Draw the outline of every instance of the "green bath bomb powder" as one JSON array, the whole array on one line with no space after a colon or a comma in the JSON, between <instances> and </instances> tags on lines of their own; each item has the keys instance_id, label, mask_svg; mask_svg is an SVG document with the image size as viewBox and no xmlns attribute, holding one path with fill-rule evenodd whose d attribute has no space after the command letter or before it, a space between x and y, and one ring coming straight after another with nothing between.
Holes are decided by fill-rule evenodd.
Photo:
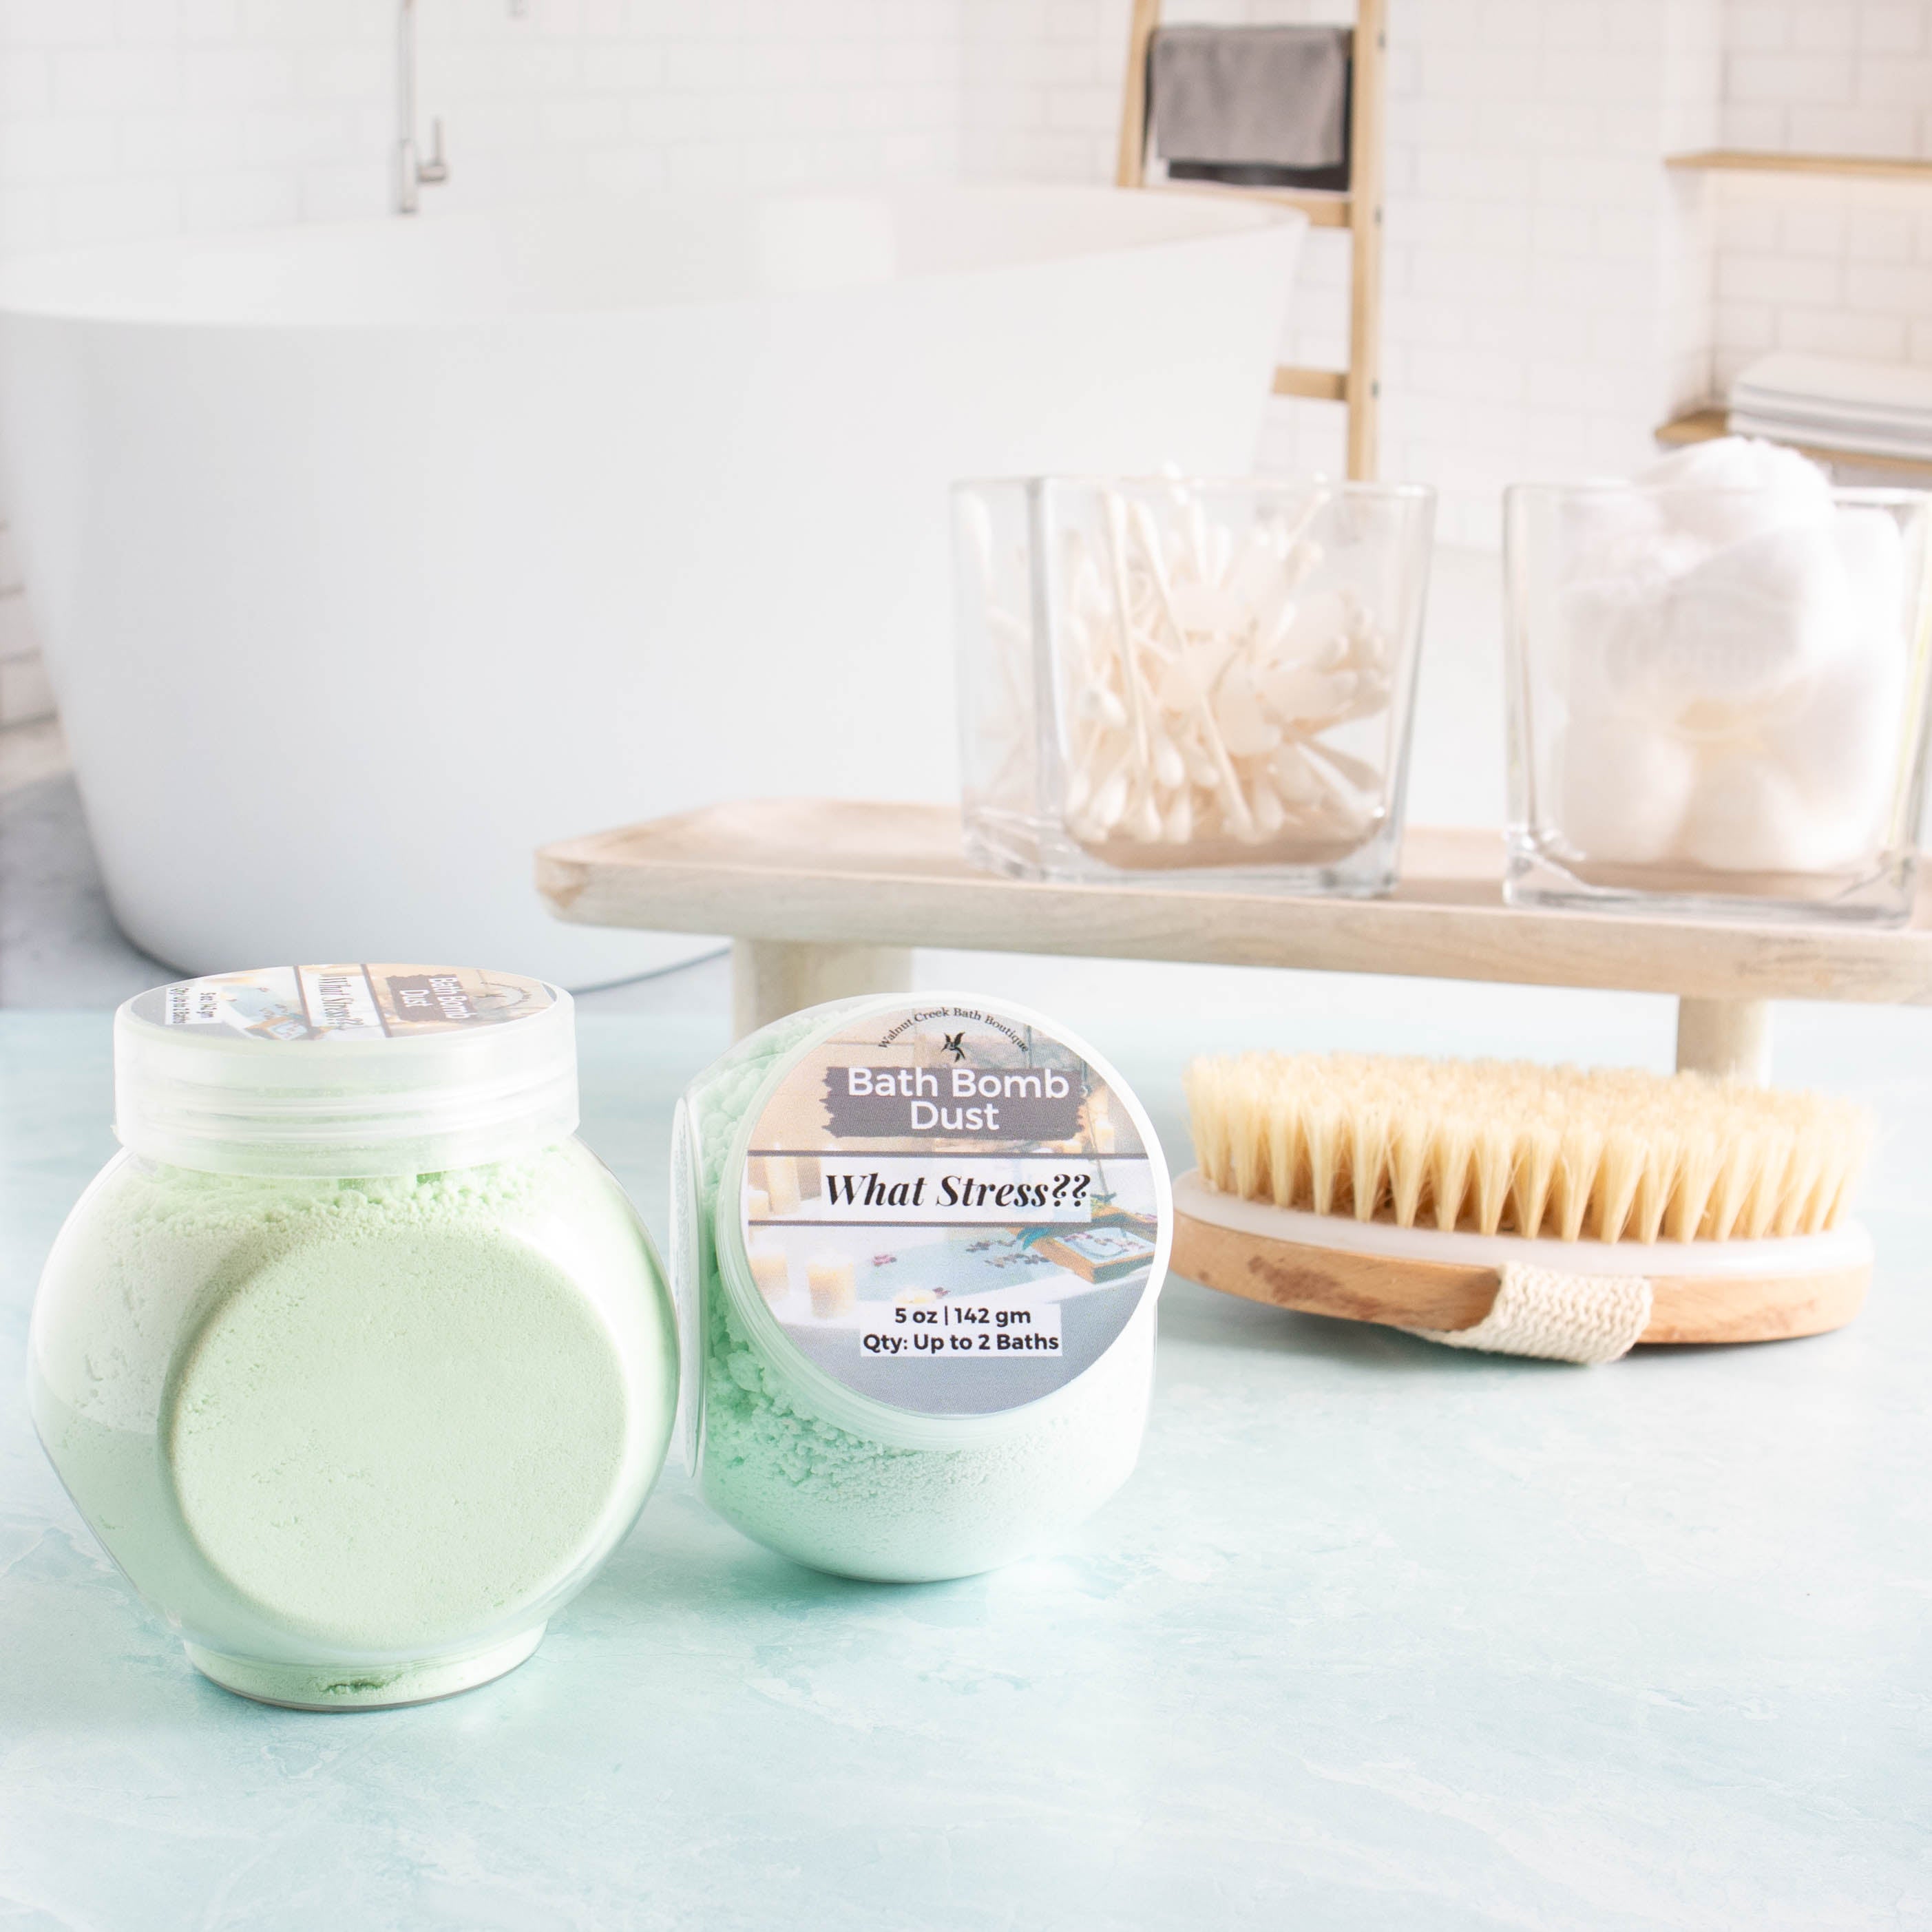
<instances>
[{"instance_id":1,"label":"green bath bomb powder","mask_svg":"<svg viewBox=\"0 0 1932 1932\"><path fill-rule=\"evenodd\" d=\"M620 1366L608 1336L568 1276L523 1241L433 1222L379 1234L352 1227L268 1262L250 1273L203 1328L181 1370L165 1449L184 1522L214 1569L280 1621L358 1647L417 1646L529 1600L572 1563L592 1540L622 1461L626 1406Z\"/></svg>"},{"instance_id":2,"label":"green bath bomb powder","mask_svg":"<svg viewBox=\"0 0 1932 1932\"><path fill-rule=\"evenodd\" d=\"M706 1406L703 1492L708 1502L748 1535L799 1562L836 1574L878 1581L928 1581L976 1574L1031 1552L1059 1528L1090 1516L1126 1480L1137 1460L1144 1426L1151 1364L1150 1342L1124 1343L1090 1371L1054 1412L1024 1432L982 1448L950 1450L904 1449L866 1439L817 1417L783 1380L758 1362L714 1294L704 1373Z\"/></svg>"},{"instance_id":3,"label":"green bath bomb powder","mask_svg":"<svg viewBox=\"0 0 1932 1932\"><path fill-rule=\"evenodd\" d=\"M1144 1430L1153 1367L1154 1324L1141 1321L1041 1416L994 1441L967 1448L907 1448L868 1438L816 1414L809 1396L753 1349L718 1279L711 1228L733 1137L777 1063L824 1023L822 1012L775 1024L723 1060L689 1099L701 1150L695 1202L700 1228L703 1430L700 1486L706 1501L748 1536L802 1564L842 1575L880 1581L927 1581L975 1574L1024 1555L1097 1509L1132 1473Z\"/></svg>"},{"instance_id":4,"label":"green bath bomb powder","mask_svg":"<svg viewBox=\"0 0 1932 1932\"><path fill-rule=\"evenodd\" d=\"M282 1654L290 1637L326 1653L422 1654L500 1630L600 1557L628 1526L640 1460L655 1471L673 1400L668 1336L659 1334L660 1372L640 1389L588 1280L635 1283L641 1239L614 1181L574 1144L520 1161L443 1174L349 1182L226 1178L128 1162L110 1171L74 1250L55 1258L70 1274L61 1303L87 1359L66 1359L59 1331L43 1338L50 1387L76 1393L37 1418L57 1465L76 1492L106 1498L100 1533L137 1586L172 1607L193 1640L238 1655Z\"/></svg>"}]
</instances>

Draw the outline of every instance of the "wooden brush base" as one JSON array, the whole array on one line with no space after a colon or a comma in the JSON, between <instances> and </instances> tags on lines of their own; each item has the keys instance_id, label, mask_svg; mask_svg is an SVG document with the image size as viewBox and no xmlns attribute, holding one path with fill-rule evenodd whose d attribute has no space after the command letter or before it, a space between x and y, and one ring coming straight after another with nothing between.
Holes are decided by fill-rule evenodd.
<instances>
[{"instance_id":1,"label":"wooden brush base","mask_svg":"<svg viewBox=\"0 0 1932 1932\"><path fill-rule=\"evenodd\" d=\"M1176 1210L1171 1270L1214 1290L1278 1307L1406 1328L1454 1331L1474 1328L1489 1314L1499 1285L1493 1268L1385 1257L1282 1240L1223 1227ZM1643 1344L1734 1343L1790 1339L1828 1331L1852 1320L1865 1300L1872 1271L1870 1263L1763 1277L1652 1276L1652 1318L1640 1339Z\"/></svg>"}]
</instances>

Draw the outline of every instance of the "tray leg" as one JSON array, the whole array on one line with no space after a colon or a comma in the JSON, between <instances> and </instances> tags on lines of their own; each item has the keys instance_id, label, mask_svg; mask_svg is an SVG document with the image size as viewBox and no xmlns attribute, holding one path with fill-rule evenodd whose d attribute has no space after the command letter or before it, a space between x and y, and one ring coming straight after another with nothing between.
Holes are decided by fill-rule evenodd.
<instances>
[{"instance_id":1,"label":"tray leg","mask_svg":"<svg viewBox=\"0 0 1932 1932\"><path fill-rule=\"evenodd\" d=\"M1676 1065L1679 1070L1694 1070L1729 1076L1760 1084L1769 1083L1771 1052L1771 1011L1769 1001L1717 1000L1682 997L1678 1000Z\"/></svg>"},{"instance_id":2,"label":"tray leg","mask_svg":"<svg viewBox=\"0 0 1932 1932\"><path fill-rule=\"evenodd\" d=\"M822 1002L862 994L909 991L912 983L912 952L909 948L854 944L736 939L733 941L734 1036L741 1038L778 1018Z\"/></svg>"}]
</instances>

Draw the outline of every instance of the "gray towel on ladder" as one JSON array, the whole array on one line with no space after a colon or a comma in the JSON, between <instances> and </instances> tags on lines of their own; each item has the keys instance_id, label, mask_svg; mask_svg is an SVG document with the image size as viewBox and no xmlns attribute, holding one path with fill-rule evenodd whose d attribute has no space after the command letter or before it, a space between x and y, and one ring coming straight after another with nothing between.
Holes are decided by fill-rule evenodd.
<instances>
[{"instance_id":1,"label":"gray towel on ladder","mask_svg":"<svg viewBox=\"0 0 1932 1932\"><path fill-rule=\"evenodd\" d=\"M1303 26L1236 28L1208 26L1162 28L1153 37L1150 52L1148 106L1153 147L1174 178L1208 178L1264 184L1342 188L1346 184L1350 29Z\"/></svg>"}]
</instances>

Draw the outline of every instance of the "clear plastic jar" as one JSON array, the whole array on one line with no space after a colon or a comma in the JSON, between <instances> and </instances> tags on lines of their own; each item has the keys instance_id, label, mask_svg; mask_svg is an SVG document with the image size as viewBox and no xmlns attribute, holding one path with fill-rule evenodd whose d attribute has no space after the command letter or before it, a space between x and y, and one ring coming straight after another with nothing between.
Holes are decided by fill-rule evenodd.
<instances>
[{"instance_id":1,"label":"clear plastic jar","mask_svg":"<svg viewBox=\"0 0 1932 1932\"><path fill-rule=\"evenodd\" d=\"M680 1107L673 1258L682 1307L692 1459L706 1501L748 1536L808 1567L874 1581L922 1581L976 1574L1040 1548L1101 1507L1137 1462L1151 1388L1157 1298L1172 1235L1167 1172L1150 1122L1123 1082L1082 1042L1024 1010L949 994L841 1001L787 1018L747 1038L692 1084Z\"/></svg>"},{"instance_id":2,"label":"clear plastic jar","mask_svg":"<svg viewBox=\"0 0 1932 1932\"><path fill-rule=\"evenodd\" d=\"M549 1617L584 1585L631 1526L662 1463L676 1402L675 1318L651 1242L616 1181L579 1142L572 1005L560 990L512 976L405 965L275 968L199 980L140 995L116 1016L118 1154L70 1213L49 1259L34 1310L30 1396L41 1440L84 1517L139 1592L180 1634L196 1666L226 1688L270 1702L319 1708L418 1702L488 1681L531 1654Z\"/></svg>"}]
</instances>

